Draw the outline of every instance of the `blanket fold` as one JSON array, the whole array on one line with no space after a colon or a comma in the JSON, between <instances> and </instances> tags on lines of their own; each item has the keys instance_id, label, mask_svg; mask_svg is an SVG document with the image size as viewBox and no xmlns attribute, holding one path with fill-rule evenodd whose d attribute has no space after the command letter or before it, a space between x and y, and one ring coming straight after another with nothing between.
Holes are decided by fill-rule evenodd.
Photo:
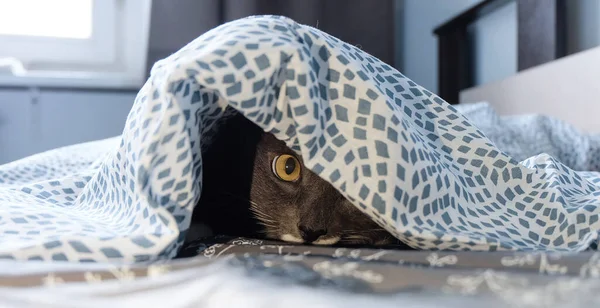
<instances>
[{"instance_id":1,"label":"blanket fold","mask_svg":"<svg viewBox=\"0 0 600 308\"><path fill-rule=\"evenodd\" d=\"M583 251L596 241L599 227L598 173L576 171L551 156L543 154L517 160L486 137L473 121L429 91L421 87L391 67L356 47L315 29L278 16L257 16L230 22L209 31L167 58L155 63L150 77L137 96L120 137L99 142L54 150L0 167L0 257L24 260L115 261L140 262L174 257L182 242L202 188L202 148L210 145L210 138L229 112L239 112L301 154L306 166L329 182L356 206L405 243L418 249ZM593 139L583 136L580 145ZM575 163L575 167L595 165Z\"/></svg>"}]
</instances>

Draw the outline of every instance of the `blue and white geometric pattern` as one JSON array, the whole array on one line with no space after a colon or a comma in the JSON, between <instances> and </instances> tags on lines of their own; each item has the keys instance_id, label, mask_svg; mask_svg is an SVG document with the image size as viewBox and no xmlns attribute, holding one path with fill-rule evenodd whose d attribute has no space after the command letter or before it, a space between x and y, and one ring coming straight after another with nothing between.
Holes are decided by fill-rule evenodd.
<instances>
[{"instance_id":1,"label":"blue and white geometric pattern","mask_svg":"<svg viewBox=\"0 0 600 308\"><path fill-rule=\"evenodd\" d=\"M600 135L593 135L583 134L573 126L558 119L544 115L536 114L509 116L498 116L494 110L486 103L469 104L457 105L456 109L464 115L477 127L498 147L515 159L521 161L542 153L552 156L571 169L581 171L600 171Z\"/></svg>"},{"instance_id":2,"label":"blue and white geometric pattern","mask_svg":"<svg viewBox=\"0 0 600 308\"><path fill-rule=\"evenodd\" d=\"M355 47L318 30L282 17L262 16L238 20L213 29L154 66L150 77L137 96L121 137L59 149L0 166L0 254L3 258L100 262L105 261L148 261L173 257L184 238L194 205L200 197L202 168L201 147L209 145L207 137L217 127L226 107L231 106L300 153L306 165L333 185L358 207L400 239L417 248L432 249L582 251L596 241L599 227L599 174L574 171L548 155L531 157L521 163L498 148L464 116L437 96L416 84L388 65Z\"/></svg>"}]
</instances>

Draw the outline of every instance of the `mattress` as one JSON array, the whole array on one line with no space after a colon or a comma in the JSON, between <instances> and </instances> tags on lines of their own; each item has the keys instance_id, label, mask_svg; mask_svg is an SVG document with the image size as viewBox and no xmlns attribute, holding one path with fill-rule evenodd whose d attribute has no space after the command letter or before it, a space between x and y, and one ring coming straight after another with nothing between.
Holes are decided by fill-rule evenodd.
<instances>
[{"instance_id":1,"label":"mattress","mask_svg":"<svg viewBox=\"0 0 600 308\"><path fill-rule=\"evenodd\" d=\"M361 307L367 306L388 307L483 307L595 307L600 300L597 295L600 287L600 255L592 252L576 253L512 252L462 252L405 250L401 247L376 248L372 247L333 247L302 245L256 239L217 236L197 240L182 249L178 258L171 261L133 264L54 264L30 262L10 265L12 271L0 265L0 305L7 307L130 307L137 305L148 307L305 307L309 305L319 307Z\"/></svg>"},{"instance_id":2,"label":"mattress","mask_svg":"<svg viewBox=\"0 0 600 308\"><path fill-rule=\"evenodd\" d=\"M498 117L486 103L455 107L364 51L320 31L280 16L257 16L229 22L208 32L154 66L148 80L138 94L120 136L45 152L0 167L0 306L17 307L129 307L133 306L206 307L361 307L368 306L459 307L552 306L597 307L599 267L597 249L600 209L599 136L583 134L566 124L543 116ZM215 237L184 244L192 214L202 192L202 155L223 120L233 113L240 113L302 155L303 163L335 188L356 207L404 243L404 247L336 247L302 246L256 239Z\"/></svg>"}]
</instances>

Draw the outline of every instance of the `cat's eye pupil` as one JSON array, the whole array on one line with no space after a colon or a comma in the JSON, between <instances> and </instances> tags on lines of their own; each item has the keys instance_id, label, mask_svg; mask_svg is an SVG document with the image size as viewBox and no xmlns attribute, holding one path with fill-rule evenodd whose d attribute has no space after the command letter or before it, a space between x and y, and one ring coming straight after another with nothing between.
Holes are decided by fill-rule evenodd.
<instances>
[{"instance_id":1,"label":"cat's eye pupil","mask_svg":"<svg viewBox=\"0 0 600 308\"><path fill-rule=\"evenodd\" d=\"M280 180L288 182L296 182L300 177L301 169L300 162L296 158L291 155L287 154L282 154L284 155L277 156L273 159L271 168L274 175Z\"/></svg>"},{"instance_id":2,"label":"cat's eye pupil","mask_svg":"<svg viewBox=\"0 0 600 308\"><path fill-rule=\"evenodd\" d=\"M294 159L290 157L290 158L287 159L285 163L285 172L287 175L291 175L294 171L296 168L296 163Z\"/></svg>"}]
</instances>

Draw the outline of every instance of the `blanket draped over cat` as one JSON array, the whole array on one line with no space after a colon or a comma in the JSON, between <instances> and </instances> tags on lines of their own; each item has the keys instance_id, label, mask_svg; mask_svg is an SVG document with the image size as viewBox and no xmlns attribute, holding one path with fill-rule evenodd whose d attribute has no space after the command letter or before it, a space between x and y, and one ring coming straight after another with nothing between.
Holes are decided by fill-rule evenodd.
<instances>
[{"instance_id":1,"label":"blanket draped over cat","mask_svg":"<svg viewBox=\"0 0 600 308\"><path fill-rule=\"evenodd\" d=\"M581 251L595 246L600 225L599 173L574 170L553 156L541 153L519 162L493 143L466 117L433 93L421 87L393 68L358 48L311 27L277 16L258 16L233 21L207 32L167 58L156 63L148 80L138 93L120 137L72 146L32 156L0 167L0 258L84 261L144 261L173 257L185 236L193 208L201 193L202 157L200 147L210 146L210 137L227 107L238 111L266 131L272 133L303 157L305 165L330 183L358 208L395 236L416 249ZM580 134L572 138L579 147L598 143L593 137Z\"/></svg>"}]
</instances>

